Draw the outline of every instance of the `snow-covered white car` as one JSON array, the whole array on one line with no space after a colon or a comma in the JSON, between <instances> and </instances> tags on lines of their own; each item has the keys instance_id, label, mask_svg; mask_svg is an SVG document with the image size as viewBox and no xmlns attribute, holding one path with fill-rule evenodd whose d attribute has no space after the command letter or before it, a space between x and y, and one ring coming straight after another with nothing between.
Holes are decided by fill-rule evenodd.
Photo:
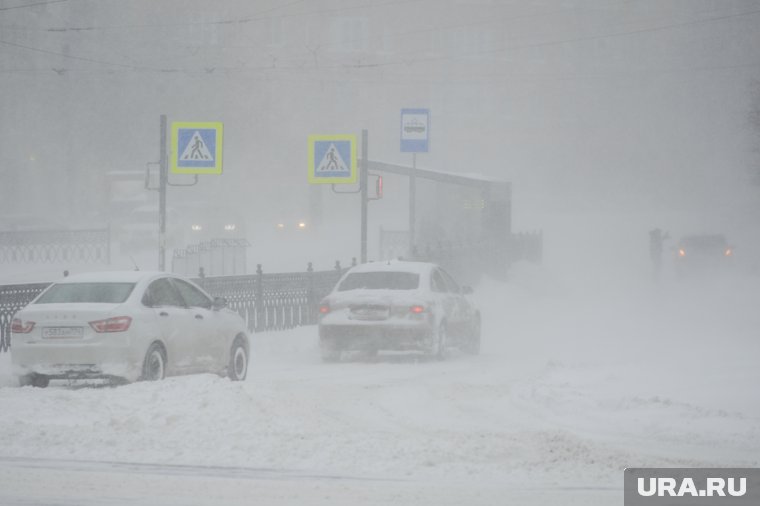
<instances>
[{"instance_id":1,"label":"snow-covered white car","mask_svg":"<svg viewBox=\"0 0 760 506\"><path fill-rule=\"evenodd\" d=\"M465 296L473 291L468 287L460 287L447 272L435 264L420 262L391 261L362 264L347 271L330 294L320 302L319 336L322 358L326 361L339 360L343 351L362 351L373 354L380 350L419 351L442 359L448 347L455 346L467 353L478 353L480 349L480 313Z\"/></svg>"},{"instance_id":2,"label":"snow-covered white car","mask_svg":"<svg viewBox=\"0 0 760 506\"><path fill-rule=\"evenodd\" d=\"M157 272L120 271L89 273L67 277L51 285L23 309L16 313L12 322L12 365L21 385L47 386L51 379L80 378L105 378L117 381L158 380L170 375L210 372L228 376L231 380L242 380L246 378L249 355L249 341L245 323L237 313L227 308L225 299L213 298L192 282L176 275Z\"/></svg>"}]
</instances>

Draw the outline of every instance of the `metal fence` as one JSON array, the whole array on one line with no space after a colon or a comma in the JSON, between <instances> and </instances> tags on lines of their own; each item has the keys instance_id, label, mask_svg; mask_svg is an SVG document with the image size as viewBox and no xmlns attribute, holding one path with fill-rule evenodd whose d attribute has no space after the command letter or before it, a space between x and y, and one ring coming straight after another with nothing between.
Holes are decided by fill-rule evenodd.
<instances>
[{"instance_id":1,"label":"metal fence","mask_svg":"<svg viewBox=\"0 0 760 506\"><path fill-rule=\"evenodd\" d=\"M257 268L257 273L252 275L205 277L193 280L213 296L226 298L230 308L238 312L245 320L250 331L255 332L286 329L316 323L319 301L330 292L346 269L336 262L335 268L327 271L314 271L310 262L305 272L283 273L264 273L260 264ZM24 307L49 285L48 283L9 285L0 285L0 352L6 352L11 346L10 325L14 314Z\"/></svg>"},{"instance_id":2,"label":"metal fence","mask_svg":"<svg viewBox=\"0 0 760 506\"><path fill-rule=\"evenodd\" d=\"M4 352L8 350L10 346L10 325L14 314L20 309L24 307L51 283L38 283L36 284L28 284L6 285L0 286L0 352Z\"/></svg>"},{"instance_id":3,"label":"metal fence","mask_svg":"<svg viewBox=\"0 0 760 506\"><path fill-rule=\"evenodd\" d=\"M41 263L74 262L85 263L94 262L106 264L110 263L110 233L109 228L103 229L71 230L60 230L4 231L0 232L0 263Z\"/></svg>"},{"instance_id":4,"label":"metal fence","mask_svg":"<svg viewBox=\"0 0 760 506\"><path fill-rule=\"evenodd\" d=\"M223 276L238 275L247 271L246 258L246 250L250 245L246 239L238 238L218 238L190 245L185 248L174 250L172 258L172 272L187 276L195 275L202 270L209 276Z\"/></svg>"}]
</instances>

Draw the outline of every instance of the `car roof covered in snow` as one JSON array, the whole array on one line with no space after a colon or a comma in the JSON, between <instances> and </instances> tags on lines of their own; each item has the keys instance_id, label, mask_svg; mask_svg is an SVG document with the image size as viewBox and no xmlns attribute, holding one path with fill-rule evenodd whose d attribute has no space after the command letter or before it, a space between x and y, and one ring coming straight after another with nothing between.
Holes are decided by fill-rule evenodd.
<instances>
[{"instance_id":1,"label":"car roof covered in snow","mask_svg":"<svg viewBox=\"0 0 760 506\"><path fill-rule=\"evenodd\" d=\"M349 273L362 272L406 272L420 274L424 274L430 272L437 265L427 262L420 262L396 260L381 261L365 263L352 268Z\"/></svg>"},{"instance_id":2,"label":"car roof covered in snow","mask_svg":"<svg viewBox=\"0 0 760 506\"><path fill-rule=\"evenodd\" d=\"M170 276L171 274L155 271L145 271L125 270L123 271L111 271L91 272L71 275L58 280L57 283L103 282L128 282L135 283L146 279L164 275Z\"/></svg>"}]
</instances>

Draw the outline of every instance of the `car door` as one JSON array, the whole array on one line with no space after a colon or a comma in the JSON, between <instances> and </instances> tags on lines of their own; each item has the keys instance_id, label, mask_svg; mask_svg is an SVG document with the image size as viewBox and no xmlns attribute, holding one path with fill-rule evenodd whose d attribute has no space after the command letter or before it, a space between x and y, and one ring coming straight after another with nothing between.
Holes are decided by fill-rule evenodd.
<instances>
[{"instance_id":1,"label":"car door","mask_svg":"<svg viewBox=\"0 0 760 506\"><path fill-rule=\"evenodd\" d=\"M446 284L448 291L451 295L453 303L452 314L450 317L452 322L452 326L456 328L456 336L461 337L466 335L473 311L470 303L464 295L460 286L449 273L442 269L439 270Z\"/></svg>"},{"instance_id":2,"label":"car door","mask_svg":"<svg viewBox=\"0 0 760 506\"><path fill-rule=\"evenodd\" d=\"M436 305L439 309L439 313L436 320L440 321L445 319L448 326L456 322L450 318L454 317L455 302L439 269L432 269L430 283L431 289Z\"/></svg>"},{"instance_id":3,"label":"car door","mask_svg":"<svg viewBox=\"0 0 760 506\"><path fill-rule=\"evenodd\" d=\"M220 361L225 349L224 330L224 319L220 312L212 310L212 299L192 284L182 279L172 278L172 282L175 286L183 299L191 314L193 330L192 334L191 351L194 370L212 372L220 369Z\"/></svg>"},{"instance_id":4,"label":"car door","mask_svg":"<svg viewBox=\"0 0 760 506\"><path fill-rule=\"evenodd\" d=\"M193 328L191 315L182 298L166 276L151 282L147 288L142 300L143 304L153 310L160 329L162 339L167 349L167 366L170 371L181 372L187 372L191 365L189 344L193 338L192 334Z\"/></svg>"}]
</instances>

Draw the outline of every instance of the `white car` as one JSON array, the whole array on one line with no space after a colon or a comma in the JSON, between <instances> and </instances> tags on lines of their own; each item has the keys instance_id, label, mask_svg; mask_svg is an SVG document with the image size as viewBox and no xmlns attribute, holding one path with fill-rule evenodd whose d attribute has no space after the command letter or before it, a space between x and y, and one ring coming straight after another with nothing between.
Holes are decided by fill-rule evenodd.
<instances>
[{"instance_id":1,"label":"white car","mask_svg":"<svg viewBox=\"0 0 760 506\"><path fill-rule=\"evenodd\" d=\"M373 354L380 350L419 351L442 359L448 347L455 346L465 352L475 354L480 351L480 313L465 296L473 291L468 287L460 287L446 271L433 263L394 261L363 264L347 271L330 294L320 304L319 336L323 361L339 360L343 351L362 351Z\"/></svg>"},{"instance_id":2,"label":"white car","mask_svg":"<svg viewBox=\"0 0 760 506\"><path fill-rule=\"evenodd\" d=\"M249 355L249 339L244 321L237 313L227 308L225 299L211 297L190 281L175 275L157 272L122 271L91 273L71 276L54 283L14 316L12 323L12 363L21 385L47 386L51 379L80 378L107 378L115 381L158 380L170 375L210 372L225 375L234 381L246 379Z\"/></svg>"}]
</instances>

